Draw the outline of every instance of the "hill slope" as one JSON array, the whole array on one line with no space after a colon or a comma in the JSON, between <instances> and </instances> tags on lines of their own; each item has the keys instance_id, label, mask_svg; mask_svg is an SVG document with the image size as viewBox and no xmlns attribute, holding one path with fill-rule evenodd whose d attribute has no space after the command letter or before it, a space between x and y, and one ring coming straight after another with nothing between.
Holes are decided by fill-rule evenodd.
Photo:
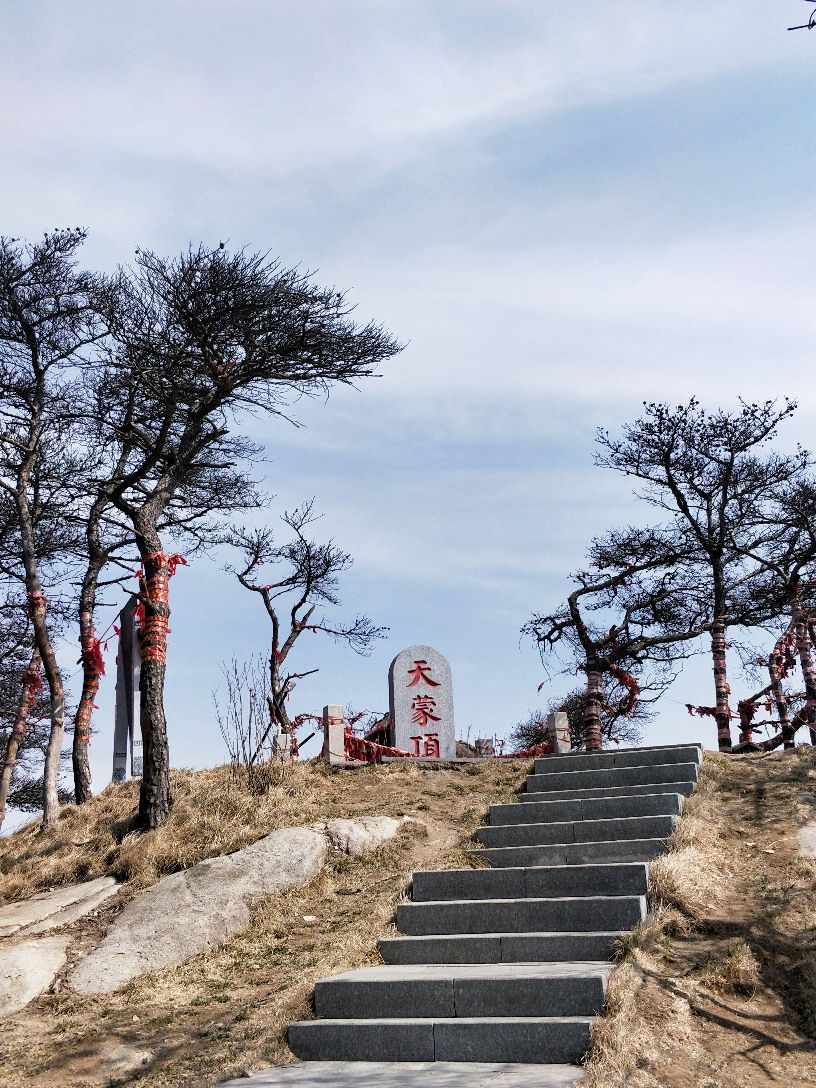
<instances>
[{"instance_id":1,"label":"hill slope","mask_svg":"<svg viewBox=\"0 0 816 1088\"><path fill-rule=\"evenodd\" d=\"M136 800L136 783L110 787L82 809L66 808L54 832L41 836L33 825L0 842L0 896L5 903L54 886L111 874L126 883L120 901L75 924L75 948L95 945L124 901L165 874L247 845L273 830L338 817L405 814L414 818L390 844L358 860L339 854L312 884L265 900L254 909L252 925L216 951L196 957L181 966L138 979L119 992L103 998L84 998L59 987L4 1022L0 1040L0 1088L31 1086L70 1088L115 1084L210 1086L242 1071L293 1059L283 1039L289 1021L308 1015L314 979L377 959L376 939L389 931L396 901L405 892L413 869L469 864L458 846L485 820L487 805L501 797L511 799L529 768L527 761L491 761L458 769L437 771L403 764L338 772L318 763L289 766L265 794L254 796L233 779L228 768L174 774L175 806L166 828L142 837L129 831Z\"/></svg>"}]
</instances>

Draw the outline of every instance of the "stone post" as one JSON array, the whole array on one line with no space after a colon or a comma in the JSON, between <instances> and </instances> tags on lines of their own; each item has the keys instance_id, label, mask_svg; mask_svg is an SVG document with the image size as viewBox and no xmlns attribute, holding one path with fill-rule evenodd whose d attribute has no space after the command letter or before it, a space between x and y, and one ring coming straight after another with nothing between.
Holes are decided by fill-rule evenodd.
<instances>
[{"instance_id":1,"label":"stone post","mask_svg":"<svg viewBox=\"0 0 816 1088\"><path fill-rule=\"evenodd\" d=\"M322 753L322 758L326 759L331 764L341 764L346 762L344 732L345 734L345 724L343 707L338 705L328 705L323 708L322 716L323 720L324 739Z\"/></svg>"},{"instance_id":2,"label":"stone post","mask_svg":"<svg viewBox=\"0 0 816 1088\"><path fill-rule=\"evenodd\" d=\"M291 760L292 748L292 734L280 732L273 737L273 757L282 761Z\"/></svg>"},{"instance_id":3,"label":"stone post","mask_svg":"<svg viewBox=\"0 0 816 1088\"><path fill-rule=\"evenodd\" d=\"M567 714L561 710L548 715L546 722L548 739L552 742L553 754L560 754L569 753L572 748L570 732Z\"/></svg>"}]
</instances>

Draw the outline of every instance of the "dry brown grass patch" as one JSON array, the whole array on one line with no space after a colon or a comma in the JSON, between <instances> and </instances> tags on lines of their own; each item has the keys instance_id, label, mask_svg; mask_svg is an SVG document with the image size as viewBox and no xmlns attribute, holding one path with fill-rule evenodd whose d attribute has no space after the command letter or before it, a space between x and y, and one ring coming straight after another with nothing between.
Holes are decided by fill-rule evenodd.
<instances>
[{"instance_id":1,"label":"dry brown grass patch","mask_svg":"<svg viewBox=\"0 0 816 1088\"><path fill-rule=\"evenodd\" d=\"M128 882L130 892L149 886L162 876L210 857L233 852L278 828L308 824L338 817L432 813L443 802L456 817L477 826L491 799L514 797L528 768L513 761L496 761L466 769L432 770L413 765L393 764L340 772L318 761L275 768L275 784L260 796L235 781L228 765L204 771L175 771L170 775L174 800L170 818L163 828L145 835L132 831L138 798L137 782L109 786L85 806L65 806L54 830L41 834L36 821L0 841L0 903L25 898L39 891L105 875Z\"/></svg>"},{"instance_id":2,"label":"dry brown grass patch","mask_svg":"<svg viewBox=\"0 0 816 1088\"><path fill-rule=\"evenodd\" d=\"M621 963L610 979L608 1014L597 1024L586 1069L586 1088L671 1088L693 1084L699 1088L751 1088L782 1083L799 1088L816 1081L816 863L798 856L795 829L816 815L816 750L803 748L790 753L735 757L706 753L698 789L689 801L666 854L650 865L650 913L645 922L620 942Z\"/></svg>"},{"instance_id":3,"label":"dry brown grass patch","mask_svg":"<svg viewBox=\"0 0 816 1088\"><path fill-rule=\"evenodd\" d=\"M737 939L732 945L716 952L700 972L699 979L704 986L717 992L727 994L737 994L750 997L756 993L761 981L759 964L747 943L741 939Z\"/></svg>"}]
</instances>

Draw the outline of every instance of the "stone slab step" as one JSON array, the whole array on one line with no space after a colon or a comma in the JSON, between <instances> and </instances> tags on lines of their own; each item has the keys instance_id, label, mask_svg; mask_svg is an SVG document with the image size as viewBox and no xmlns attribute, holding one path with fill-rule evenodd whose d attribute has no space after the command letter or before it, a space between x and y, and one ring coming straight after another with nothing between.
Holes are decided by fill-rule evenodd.
<instances>
[{"instance_id":1,"label":"stone slab step","mask_svg":"<svg viewBox=\"0 0 816 1088\"><path fill-rule=\"evenodd\" d=\"M271 1068L246 1077L224 1083L219 1088L532 1088L567 1088L578 1083L584 1072L574 1065L469 1062L353 1061L310 1061Z\"/></svg>"},{"instance_id":2,"label":"stone slab step","mask_svg":"<svg viewBox=\"0 0 816 1088\"><path fill-rule=\"evenodd\" d=\"M573 961L605 961L612 957L615 940L623 935L621 931L610 932L536 933L517 934L509 933L434 935L429 936L384 938L379 941L379 950L384 962L391 964L434 963L442 964L465 963L495 963Z\"/></svg>"},{"instance_id":3,"label":"stone slab step","mask_svg":"<svg viewBox=\"0 0 816 1088\"><path fill-rule=\"evenodd\" d=\"M490 823L500 825L523 823L549 823L658 815L680 815L685 797L675 792L622 797L562 800L546 800L546 794L537 802L489 805Z\"/></svg>"},{"instance_id":4,"label":"stone slab step","mask_svg":"<svg viewBox=\"0 0 816 1088\"><path fill-rule=\"evenodd\" d=\"M574 842L596 842L608 840L622 841L627 839L666 838L673 832L677 822L677 816L667 815L603 819L554 823L532 823L483 826L477 830L477 839L487 847L538 845L556 845Z\"/></svg>"},{"instance_id":5,"label":"stone slab step","mask_svg":"<svg viewBox=\"0 0 816 1088\"><path fill-rule=\"evenodd\" d=\"M598 788L647 784L662 782L696 782L698 777L698 765L694 762L643 766L564 771L550 771L544 774L534 774L527 777L527 791Z\"/></svg>"},{"instance_id":6,"label":"stone slab step","mask_svg":"<svg viewBox=\"0 0 816 1088\"><path fill-rule=\"evenodd\" d=\"M401 1061L444 1062L497 1062L541 1064L549 1063L562 1064L578 1062L588 1050L592 1018L571 1017L461 1018L446 1019L420 1018L407 1020L398 1018L317 1020L296 1022L290 1025L288 1033L289 1047L297 1057L309 1061L342 1060L385 1061L398 1056Z\"/></svg>"},{"instance_id":7,"label":"stone slab step","mask_svg":"<svg viewBox=\"0 0 816 1088\"><path fill-rule=\"evenodd\" d=\"M493 867L537 866L582 864L596 862L627 862L634 861L649 862L666 850L666 838L649 838L647 839L611 840L596 842L490 848L470 851L474 857Z\"/></svg>"},{"instance_id":8,"label":"stone slab step","mask_svg":"<svg viewBox=\"0 0 816 1088\"><path fill-rule=\"evenodd\" d=\"M315 1009L318 1017L328 1019L377 1019L386 1011L393 1017L458 1018L464 1017L589 1016L599 1014L603 1009L605 986L612 965L580 962L576 963L524 963L379 965L367 967L318 981L315 987Z\"/></svg>"},{"instance_id":9,"label":"stone slab step","mask_svg":"<svg viewBox=\"0 0 816 1088\"><path fill-rule=\"evenodd\" d=\"M621 863L452 870L415 872L413 876L412 897L413 902L452 900L460 900L570 897L586 895L644 895L647 891L647 866L643 863Z\"/></svg>"},{"instance_id":10,"label":"stone slab step","mask_svg":"<svg viewBox=\"0 0 816 1088\"><path fill-rule=\"evenodd\" d=\"M631 929L646 917L646 901L644 896L586 896L576 897L446 901L400 904L397 909L397 928L403 934L416 936L425 935L482 933L585 932Z\"/></svg>"},{"instance_id":11,"label":"stone slab step","mask_svg":"<svg viewBox=\"0 0 816 1088\"><path fill-rule=\"evenodd\" d=\"M645 794L678 793L687 798L694 792L695 782L684 782L648 783L638 785L576 789L552 790L548 788L532 789L528 779L527 792L519 795L521 802L534 802L564 800L582 800L596 798L625 798ZM538 776L539 780L544 776Z\"/></svg>"},{"instance_id":12,"label":"stone slab step","mask_svg":"<svg viewBox=\"0 0 816 1088\"><path fill-rule=\"evenodd\" d=\"M642 767L658 764L687 763L692 762L698 764L702 763L702 746L698 744L687 744L683 745L659 746L630 749L607 750L602 752L567 754L539 757L534 761L535 774L603 768Z\"/></svg>"}]
</instances>

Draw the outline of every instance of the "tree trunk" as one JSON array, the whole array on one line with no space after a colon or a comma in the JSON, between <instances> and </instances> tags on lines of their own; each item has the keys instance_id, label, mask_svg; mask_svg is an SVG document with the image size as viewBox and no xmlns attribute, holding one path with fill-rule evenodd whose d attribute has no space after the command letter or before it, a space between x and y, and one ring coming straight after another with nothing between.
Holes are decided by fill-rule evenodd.
<instances>
[{"instance_id":1,"label":"tree trunk","mask_svg":"<svg viewBox=\"0 0 816 1088\"><path fill-rule=\"evenodd\" d=\"M46 619L46 596L39 590L28 592L29 608L36 642L49 688L51 727L45 757L43 780L43 813L41 829L45 830L55 826L59 811L59 799L57 787L60 760L64 735L64 689L61 674L52 645Z\"/></svg>"},{"instance_id":2,"label":"tree trunk","mask_svg":"<svg viewBox=\"0 0 816 1088\"><path fill-rule=\"evenodd\" d=\"M92 794L88 749L93 711L101 677L105 673L99 640L95 636L92 611L84 607L80 612L81 659L83 670L83 682L82 693L75 717L72 755L75 799L76 805L89 801Z\"/></svg>"},{"instance_id":3,"label":"tree trunk","mask_svg":"<svg viewBox=\"0 0 816 1088\"><path fill-rule=\"evenodd\" d=\"M22 689L17 711L12 729L8 739L0 781L0 829L5 819L9 791L20 742L26 731L30 711L36 699L36 693L42 682L40 676L41 658L36 648L32 654L29 665L22 677Z\"/></svg>"},{"instance_id":4,"label":"tree trunk","mask_svg":"<svg viewBox=\"0 0 816 1088\"><path fill-rule=\"evenodd\" d=\"M165 676L169 607L169 578L175 564L160 549L160 541L155 537L156 549L141 551L144 575L141 581L139 598L144 612L144 618L139 633L141 649L140 718L143 746L143 776L140 791L138 825L144 831L161 827L167 820L171 805L169 770L169 751L163 697Z\"/></svg>"},{"instance_id":5,"label":"tree trunk","mask_svg":"<svg viewBox=\"0 0 816 1088\"><path fill-rule=\"evenodd\" d=\"M717 725L718 747L720 751L731 751L732 746L731 727L731 710L729 704L730 688L727 679L727 667L724 616L718 615L711 627L711 647L715 688L715 716Z\"/></svg>"},{"instance_id":6,"label":"tree trunk","mask_svg":"<svg viewBox=\"0 0 816 1088\"><path fill-rule=\"evenodd\" d=\"M602 749L602 706L603 702L602 671L597 664L588 662L586 667L587 679L587 691L583 719L583 732L586 751L597 751Z\"/></svg>"},{"instance_id":7,"label":"tree trunk","mask_svg":"<svg viewBox=\"0 0 816 1088\"><path fill-rule=\"evenodd\" d=\"M789 703L782 686L782 681L785 675L785 651L791 632L790 626L787 631L778 639L770 656L768 664L771 691L775 705L781 730L781 739L784 749L790 749L795 747L794 732L791 724Z\"/></svg>"},{"instance_id":8,"label":"tree trunk","mask_svg":"<svg viewBox=\"0 0 816 1088\"><path fill-rule=\"evenodd\" d=\"M807 616L798 602L796 601L794 615L794 633L805 687L806 705L804 709L807 723L810 727L811 743L816 743L816 731L813 727L813 723L816 716L816 670L813 659L812 646L808 630Z\"/></svg>"}]
</instances>

